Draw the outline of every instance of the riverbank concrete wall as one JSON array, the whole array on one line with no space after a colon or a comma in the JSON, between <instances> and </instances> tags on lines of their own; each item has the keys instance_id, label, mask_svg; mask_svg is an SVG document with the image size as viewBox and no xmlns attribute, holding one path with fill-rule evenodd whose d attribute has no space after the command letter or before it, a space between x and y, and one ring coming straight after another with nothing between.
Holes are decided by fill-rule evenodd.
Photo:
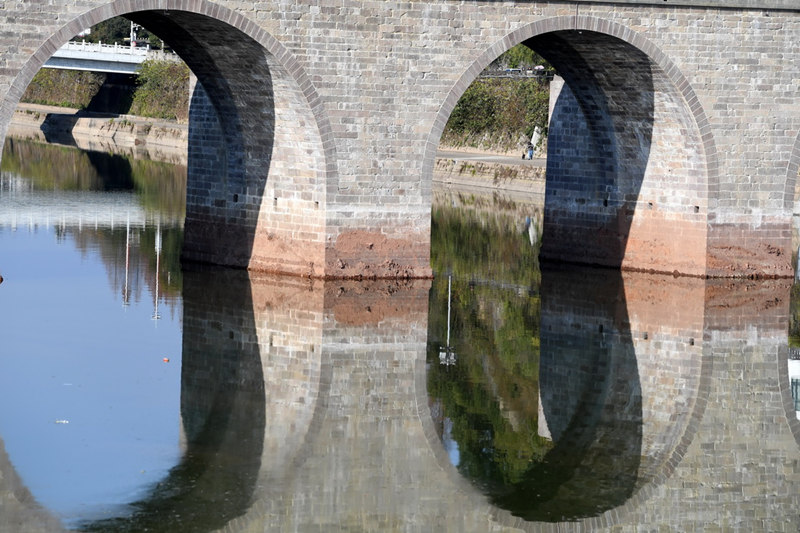
<instances>
[{"instance_id":1,"label":"riverbank concrete wall","mask_svg":"<svg viewBox=\"0 0 800 533\"><path fill-rule=\"evenodd\" d=\"M32 77L59 46L86 27L116 15L126 15L156 32L186 60L209 99L214 120L200 121L190 157L198 157L187 214L187 258L318 277L428 277L431 185L439 136L460 95L495 57L517 43L527 43L557 68L573 96L554 111L549 148L547 208L543 253L553 259L703 276L791 276L790 223L800 156L800 126L795 81L800 74L800 10L772 3L755 6L703 2L674 4L522 2L512 5L476 2L272 4L201 0L84 0L55 3L39 1L5 5L0 15L0 131L5 132L19 98Z\"/></svg>"}]
</instances>

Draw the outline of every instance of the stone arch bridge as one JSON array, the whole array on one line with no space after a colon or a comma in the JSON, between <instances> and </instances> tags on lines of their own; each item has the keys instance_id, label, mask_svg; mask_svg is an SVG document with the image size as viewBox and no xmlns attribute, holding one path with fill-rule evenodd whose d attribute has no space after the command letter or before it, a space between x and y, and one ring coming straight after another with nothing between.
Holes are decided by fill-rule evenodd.
<instances>
[{"instance_id":1,"label":"stone arch bridge","mask_svg":"<svg viewBox=\"0 0 800 533\"><path fill-rule=\"evenodd\" d=\"M429 261L431 180L438 141L452 109L467 87L494 58L517 43L527 43L561 73L567 86L554 111L550 128L543 255L561 260L703 276L791 276L791 217L800 153L797 81L800 76L800 7L792 0L635 0L530 2L414 1L243 2L224 0L32 0L0 3L0 133L3 137L18 101L34 75L59 47L82 29L121 14L158 34L186 61L199 80L191 116L185 251L186 259L317 277L428 277L431 273Z\"/></svg>"}]
</instances>

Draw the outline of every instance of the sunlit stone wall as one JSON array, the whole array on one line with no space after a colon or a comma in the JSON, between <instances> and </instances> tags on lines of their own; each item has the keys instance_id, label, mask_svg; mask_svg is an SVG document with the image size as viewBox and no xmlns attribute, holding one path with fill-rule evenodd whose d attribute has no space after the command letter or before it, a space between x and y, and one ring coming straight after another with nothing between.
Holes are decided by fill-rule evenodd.
<instances>
[{"instance_id":1,"label":"sunlit stone wall","mask_svg":"<svg viewBox=\"0 0 800 533\"><path fill-rule=\"evenodd\" d=\"M712 523L722 529L745 529L753 531L794 531L797 527L797 496L800 486L796 473L799 429L793 408L787 372L788 350L786 344L788 325L789 284L785 282L729 283L709 282L706 289L705 323L702 355L707 373L701 385L702 416L695 422L696 428L686 440L686 450L682 460L658 490L628 509L621 523L631 525L645 523L671 524L674 530L702 530Z\"/></svg>"},{"instance_id":2,"label":"sunlit stone wall","mask_svg":"<svg viewBox=\"0 0 800 533\"><path fill-rule=\"evenodd\" d=\"M644 488L647 495L664 477L668 476L686 451L686 443L692 437L706 400L708 366L703 358L703 343L705 311L705 281L701 279L641 274L624 274L623 284L631 342L635 353L642 396L643 425L642 448L643 460L639 470L638 488Z\"/></svg>"}]
</instances>

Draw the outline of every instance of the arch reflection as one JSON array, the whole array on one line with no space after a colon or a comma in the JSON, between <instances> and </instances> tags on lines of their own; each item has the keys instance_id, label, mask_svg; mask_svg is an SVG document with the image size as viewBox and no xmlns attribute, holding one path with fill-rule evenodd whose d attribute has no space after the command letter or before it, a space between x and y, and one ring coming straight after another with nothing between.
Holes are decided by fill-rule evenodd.
<instances>
[{"instance_id":1,"label":"arch reflection","mask_svg":"<svg viewBox=\"0 0 800 533\"><path fill-rule=\"evenodd\" d=\"M457 364L444 369L434 357L441 339L435 337L428 349L431 414L449 462L498 507L530 522L555 522L583 520L599 525L607 520L609 510L629 507L631 501L649 497L654 488L668 478L686 450L696 425L702 373L702 337L704 314L704 281L597 269L542 269L541 292L478 294L474 283L463 283L453 289L453 332L460 335L462 323L471 322L472 331L465 342L453 341ZM519 310L523 317L514 345L502 337L512 321L508 308ZM431 316L443 315L440 295L433 294ZM474 318L486 309L492 309L478 333ZM442 290L442 282L434 283L434 292ZM496 361L513 361L502 369ZM482 345L475 338L493 340ZM540 310L527 311L540 302Z\"/></svg>"},{"instance_id":2,"label":"arch reflection","mask_svg":"<svg viewBox=\"0 0 800 533\"><path fill-rule=\"evenodd\" d=\"M182 460L140 500L129 504L130 513L125 516L84 523L78 527L83 531L211 531L219 529L249 508L258 476L265 436L265 384L249 279L243 272L218 270L214 271L184 271L183 282L184 307L181 382L181 416L185 445Z\"/></svg>"}]
</instances>

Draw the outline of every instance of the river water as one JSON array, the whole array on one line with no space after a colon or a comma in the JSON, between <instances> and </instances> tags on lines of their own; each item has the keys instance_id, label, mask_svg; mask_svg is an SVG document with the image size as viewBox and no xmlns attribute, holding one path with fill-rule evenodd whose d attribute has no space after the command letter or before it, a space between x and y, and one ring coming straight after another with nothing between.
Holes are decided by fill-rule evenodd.
<instances>
[{"instance_id":1,"label":"river water","mask_svg":"<svg viewBox=\"0 0 800 533\"><path fill-rule=\"evenodd\" d=\"M797 531L800 526L800 433L793 393L800 381L790 345L799 344L792 280L714 281L539 264L540 198L435 187L431 256L434 281L320 282L180 264L185 167L22 140L6 141L0 185L0 387L0 531L466 531Z\"/></svg>"}]
</instances>

